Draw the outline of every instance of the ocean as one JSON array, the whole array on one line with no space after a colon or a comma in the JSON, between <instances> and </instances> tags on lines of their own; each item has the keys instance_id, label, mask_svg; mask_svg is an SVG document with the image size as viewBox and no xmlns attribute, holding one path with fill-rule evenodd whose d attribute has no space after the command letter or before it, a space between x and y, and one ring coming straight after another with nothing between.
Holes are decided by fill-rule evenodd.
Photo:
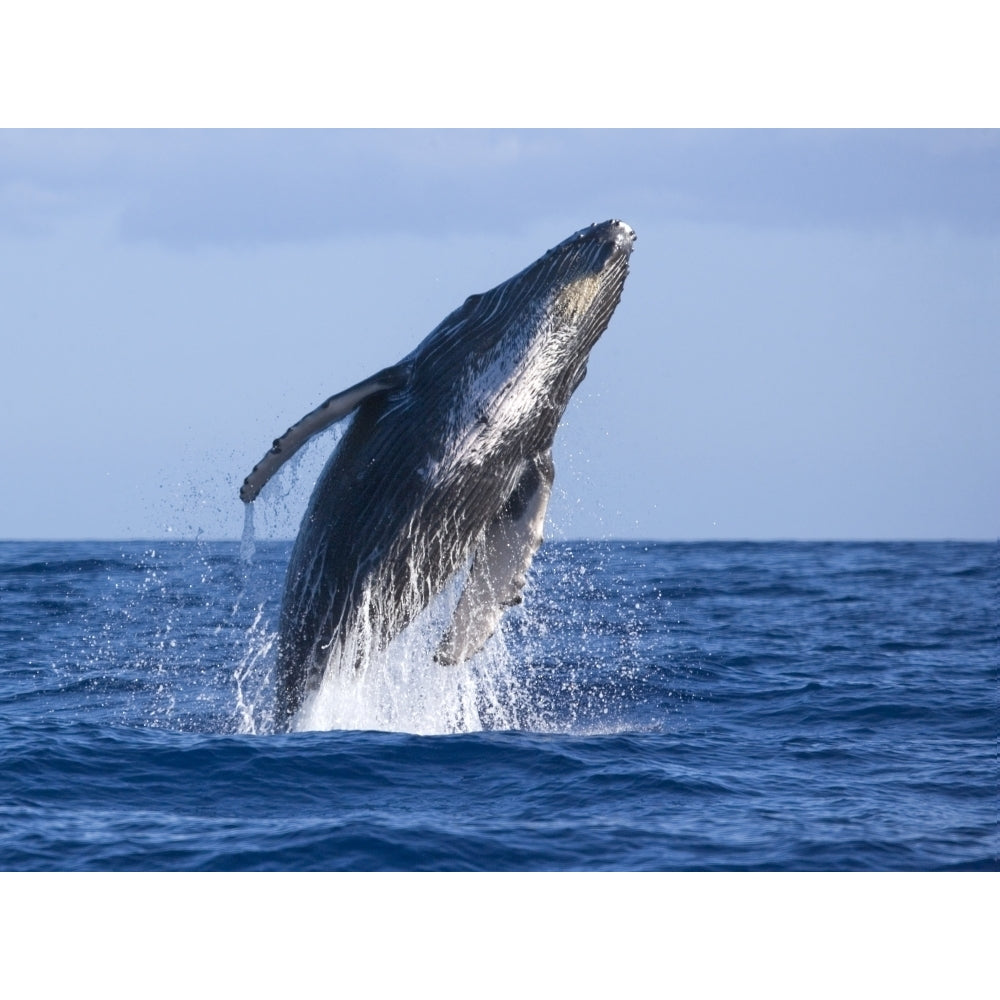
<instances>
[{"instance_id":1,"label":"ocean","mask_svg":"<svg viewBox=\"0 0 1000 1000\"><path fill-rule=\"evenodd\" d=\"M259 542L250 562L229 542L17 542L0 542L0 869L11 870L994 870L998 869L998 544L960 542L766 543L546 542L536 558L524 603L479 656L459 668L432 664L420 626L364 678L339 678L314 732L274 733L272 723L274 637L289 543Z\"/></svg>"}]
</instances>

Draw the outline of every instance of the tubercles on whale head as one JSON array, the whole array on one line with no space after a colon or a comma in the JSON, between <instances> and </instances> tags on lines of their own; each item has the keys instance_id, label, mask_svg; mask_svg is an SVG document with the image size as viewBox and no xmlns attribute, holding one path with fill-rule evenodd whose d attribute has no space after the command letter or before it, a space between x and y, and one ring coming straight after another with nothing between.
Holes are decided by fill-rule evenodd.
<instances>
[{"instance_id":1,"label":"tubercles on whale head","mask_svg":"<svg viewBox=\"0 0 1000 1000\"><path fill-rule=\"evenodd\" d=\"M579 240L604 238L613 242L621 248L631 250L636 240L635 230L628 224L621 220L614 219L601 223L594 223L577 231L561 243L555 249Z\"/></svg>"}]
</instances>

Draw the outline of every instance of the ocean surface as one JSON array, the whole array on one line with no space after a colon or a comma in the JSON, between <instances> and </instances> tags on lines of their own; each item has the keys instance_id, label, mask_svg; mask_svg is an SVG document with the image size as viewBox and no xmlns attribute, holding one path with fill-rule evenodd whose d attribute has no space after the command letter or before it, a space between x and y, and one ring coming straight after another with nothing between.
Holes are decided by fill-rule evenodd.
<instances>
[{"instance_id":1,"label":"ocean surface","mask_svg":"<svg viewBox=\"0 0 1000 1000\"><path fill-rule=\"evenodd\" d=\"M479 657L460 668L441 668L425 654L434 621L423 622L361 680L339 678L313 731L275 734L271 722L275 630L289 543L260 543L248 563L235 542L0 542L0 869L117 870L352 869L820 869L998 869L1000 772L998 765L998 545L986 543L547 543L537 556L525 600Z\"/></svg>"}]
</instances>

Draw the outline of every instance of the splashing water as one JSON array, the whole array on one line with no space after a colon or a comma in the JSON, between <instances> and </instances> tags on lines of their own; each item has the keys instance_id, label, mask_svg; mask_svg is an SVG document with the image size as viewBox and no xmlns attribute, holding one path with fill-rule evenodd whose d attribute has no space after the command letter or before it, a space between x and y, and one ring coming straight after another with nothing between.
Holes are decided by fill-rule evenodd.
<instances>
[{"instance_id":1,"label":"splashing water","mask_svg":"<svg viewBox=\"0 0 1000 1000\"><path fill-rule=\"evenodd\" d=\"M483 649L464 663L448 667L434 660L434 653L463 588L465 573L458 573L418 617L383 650L374 650L359 636L364 655L355 658L356 645L340 652L316 691L309 695L291 725L295 731L366 730L429 735L511 730L551 733L608 734L662 726L659 716L642 719L643 692L651 666L636 658L644 636L629 612L620 611L614 628L604 621L609 608L623 599L584 585L578 551L562 548L529 575L525 604L510 610ZM247 634L249 645L236 674L240 732L264 734L274 732L273 681L277 634L258 615ZM548 586L538 586L538 574L550 580Z\"/></svg>"},{"instance_id":2,"label":"splashing water","mask_svg":"<svg viewBox=\"0 0 1000 1000\"><path fill-rule=\"evenodd\" d=\"M268 735L275 732L274 697L279 610L288 544L261 539L252 565L240 561L238 545L230 542L172 541L152 550L143 543L77 544L69 560L42 543L31 548L23 570L48 597L75 610L56 618L42 640L26 627L21 656L26 658L25 678L42 674L62 695L59 710L74 716L95 711L124 725L197 733ZM644 718L649 676L655 680L662 666L641 653L645 632L627 625L635 621L628 589L613 571L579 574L580 563L601 567L600 549L557 544L543 549L529 580L525 606L509 609L497 633L476 656L456 667L435 662L432 656L464 582L461 573L389 647L368 658L361 669L332 670L296 720L296 729L360 729L409 732L422 735L504 730L578 734L654 728L663 722L653 706L651 718ZM605 581L605 587L591 588L595 575Z\"/></svg>"},{"instance_id":3,"label":"splashing water","mask_svg":"<svg viewBox=\"0 0 1000 1000\"><path fill-rule=\"evenodd\" d=\"M464 574L460 574L387 648L363 656L357 668L334 664L327 670L319 689L306 700L292 727L297 730L358 729L408 732L425 735L520 728L522 691L516 675L514 660L499 632L478 655L459 665L445 666L434 660L434 652L461 592Z\"/></svg>"},{"instance_id":4,"label":"splashing water","mask_svg":"<svg viewBox=\"0 0 1000 1000\"><path fill-rule=\"evenodd\" d=\"M244 526L241 538L239 557L242 564L251 564L256 551L253 509L253 504L244 504Z\"/></svg>"},{"instance_id":5,"label":"splashing water","mask_svg":"<svg viewBox=\"0 0 1000 1000\"><path fill-rule=\"evenodd\" d=\"M626 595L610 591L597 595L586 565L596 555L584 546L540 552L528 577L524 604L507 610L495 634L479 653L459 665L443 665L433 658L451 620L469 569L456 573L442 590L384 650L362 627L351 636L349 649L337 649L318 689L308 696L292 723L293 730L364 730L406 732L423 735L464 733L486 730L528 730L536 732L612 733L636 727L634 685L641 687L633 654L641 636L634 628L635 610L619 612L634 624L616 637L607 635L606 612ZM274 695L278 615L284 582L272 575L283 568L272 562L266 567L253 560L270 537L296 531L322 469L350 422L335 425L308 443L270 481L255 503L247 505L240 555L243 571L242 616L248 623L236 670L229 672L236 699L229 723L237 733L266 734L275 732ZM394 613L379 606L377 593L359 617L361 623ZM557 582L558 596L534 585L539 573Z\"/></svg>"},{"instance_id":6,"label":"splashing water","mask_svg":"<svg viewBox=\"0 0 1000 1000\"><path fill-rule=\"evenodd\" d=\"M236 690L235 723L236 732L245 735L257 735L271 730L273 726L269 705L270 699L269 693L273 679L273 653L277 636L264 625L264 606L260 605L254 619L247 632L248 645L233 675Z\"/></svg>"},{"instance_id":7,"label":"splashing water","mask_svg":"<svg viewBox=\"0 0 1000 1000\"><path fill-rule=\"evenodd\" d=\"M434 653L450 621L464 584L467 567L384 649L378 649L370 636L356 636L354 648L336 651L318 689L309 696L292 723L295 731L344 729L394 731L427 735L472 732L481 730L531 728L526 692L517 675L515 660L500 629L478 654L462 664L447 667L434 660ZM277 633L268 627L260 607L247 632L247 646L233 675L236 691L235 728L241 733L266 733L274 730L272 705ZM265 490L268 504L287 512L305 509L319 454L336 446L343 432L342 425L323 435L292 458ZM247 504L239 557L249 573L256 549L253 508L257 504ZM358 646L363 647L362 655L356 656Z\"/></svg>"}]
</instances>

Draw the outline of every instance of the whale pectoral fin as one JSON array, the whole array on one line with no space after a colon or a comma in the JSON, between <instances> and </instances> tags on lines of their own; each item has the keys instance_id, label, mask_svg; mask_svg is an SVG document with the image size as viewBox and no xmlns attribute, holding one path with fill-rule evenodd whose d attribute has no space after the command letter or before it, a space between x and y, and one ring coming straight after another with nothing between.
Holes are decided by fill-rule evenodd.
<instances>
[{"instance_id":1,"label":"whale pectoral fin","mask_svg":"<svg viewBox=\"0 0 1000 1000\"><path fill-rule=\"evenodd\" d=\"M448 665L460 663L477 653L494 633L506 608L521 602L521 595L532 559L542 542L542 528L552 488L554 468L550 451L545 451L531 461L510 498L495 520L490 524L475 554L469 574L449 627L434 656L438 662Z\"/></svg>"},{"instance_id":2,"label":"whale pectoral fin","mask_svg":"<svg viewBox=\"0 0 1000 1000\"><path fill-rule=\"evenodd\" d=\"M294 455L311 437L349 415L366 399L372 395L401 387L408 382L410 375L410 365L400 364L385 369L340 393L333 395L291 427L280 437L274 441L273 446L245 479L240 490L240 498L245 503L249 503L255 499L263 487L284 463Z\"/></svg>"}]
</instances>

